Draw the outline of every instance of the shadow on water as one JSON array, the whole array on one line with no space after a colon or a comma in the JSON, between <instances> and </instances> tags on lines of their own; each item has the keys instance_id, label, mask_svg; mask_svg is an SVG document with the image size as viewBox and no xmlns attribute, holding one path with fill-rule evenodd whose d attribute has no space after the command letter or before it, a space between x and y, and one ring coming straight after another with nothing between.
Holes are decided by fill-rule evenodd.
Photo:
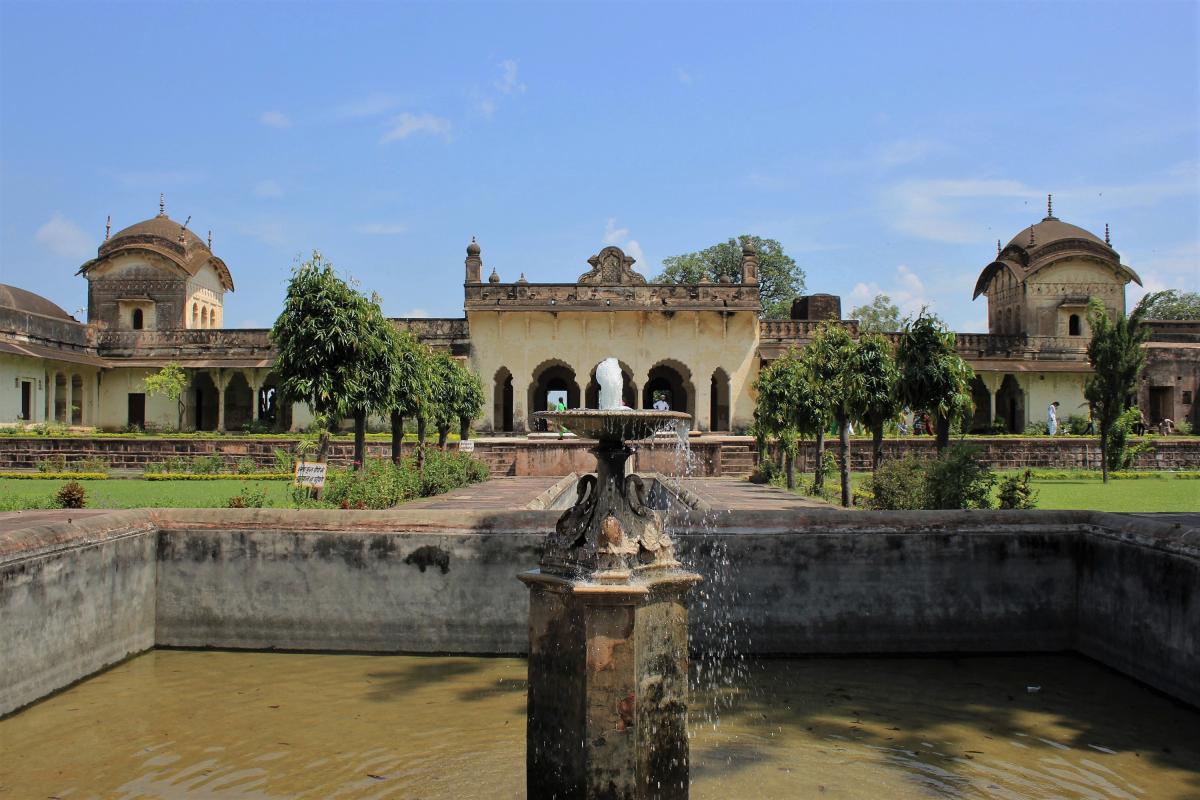
<instances>
[{"instance_id":1,"label":"shadow on water","mask_svg":"<svg viewBox=\"0 0 1200 800\"><path fill-rule=\"evenodd\" d=\"M401 668L367 673L366 677L371 687L366 695L367 699L376 702L393 702L407 697L414 692L448 682L465 683L462 689L453 692L453 698L463 702L477 702L507 694L517 694L523 696L527 690L527 680L523 677L507 677L499 678L485 685L479 685L477 680L466 683L462 680L491 670L488 660L479 658L432 658L427 660L407 659Z\"/></svg>"},{"instance_id":2,"label":"shadow on water","mask_svg":"<svg viewBox=\"0 0 1200 800\"><path fill-rule=\"evenodd\" d=\"M747 684L730 690L715 733L698 732L693 739L693 779L714 781L753 768L771 767L786 772L814 759L853 760L871 753L875 762L898 768L913 785L936 796L956 796L968 786L979 790L1044 792L1047 785L1081 796L1132 797L1153 786L1153 778L1126 779L1099 763L1109 754L1132 754L1143 774L1165 769L1183 773L1181 782L1200 791L1200 719L1196 712L1085 659L1071 656L1026 656L1022 657L754 660ZM712 697L699 691L692 705L712 704ZM806 741L798 749L797 736Z\"/></svg>"}]
</instances>

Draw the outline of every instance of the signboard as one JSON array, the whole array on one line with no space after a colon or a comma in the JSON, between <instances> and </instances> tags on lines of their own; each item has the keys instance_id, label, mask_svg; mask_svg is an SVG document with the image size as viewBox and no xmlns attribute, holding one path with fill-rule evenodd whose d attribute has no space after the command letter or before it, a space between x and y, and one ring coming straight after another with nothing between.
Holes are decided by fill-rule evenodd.
<instances>
[{"instance_id":1,"label":"signboard","mask_svg":"<svg viewBox=\"0 0 1200 800\"><path fill-rule=\"evenodd\" d=\"M474 452L475 446L475 442L470 440L460 440L458 444L458 450L461 452L470 453Z\"/></svg>"},{"instance_id":2,"label":"signboard","mask_svg":"<svg viewBox=\"0 0 1200 800\"><path fill-rule=\"evenodd\" d=\"M322 489L326 478L326 462L315 462L297 461L295 467L294 486L301 487L310 487Z\"/></svg>"}]
</instances>

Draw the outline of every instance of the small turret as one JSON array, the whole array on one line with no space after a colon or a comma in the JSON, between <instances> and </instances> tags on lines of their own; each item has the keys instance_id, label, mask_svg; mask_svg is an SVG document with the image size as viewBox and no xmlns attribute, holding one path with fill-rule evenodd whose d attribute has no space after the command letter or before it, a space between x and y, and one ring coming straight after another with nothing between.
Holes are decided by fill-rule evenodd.
<instances>
[{"instance_id":1,"label":"small turret","mask_svg":"<svg viewBox=\"0 0 1200 800\"><path fill-rule=\"evenodd\" d=\"M481 249L473 235L470 243L466 249L467 255L465 261L465 282L469 284L481 282L481 272L482 266Z\"/></svg>"},{"instance_id":2,"label":"small turret","mask_svg":"<svg viewBox=\"0 0 1200 800\"><path fill-rule=\"evenodd\" d=\"M742 283L755 285L759 282L758 277L759 257L754 243L752 239L746 238L742 244Z\"/></svg>"}]
</instances>

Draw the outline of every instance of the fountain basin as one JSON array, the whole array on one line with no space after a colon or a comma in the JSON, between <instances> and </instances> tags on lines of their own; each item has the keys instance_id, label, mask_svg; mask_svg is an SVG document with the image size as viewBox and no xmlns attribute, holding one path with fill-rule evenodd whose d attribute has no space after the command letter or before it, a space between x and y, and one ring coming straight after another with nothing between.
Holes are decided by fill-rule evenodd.
<instances>
[{"instance_id":1,"label":"fountain basin","mask_svg":"<svg viewBox=\"0 0 1200 800\"><path fill-rule=\"evenodd\" d=\"M536 412L535 417L546 421L549 426L562 427L581 437L606 441L628 441L645 439L670 426L688 422L692 418L687 413L674 411L638 410L628 409L573 409L564 411L552 411Z\"/></svg>"}]
</instances>

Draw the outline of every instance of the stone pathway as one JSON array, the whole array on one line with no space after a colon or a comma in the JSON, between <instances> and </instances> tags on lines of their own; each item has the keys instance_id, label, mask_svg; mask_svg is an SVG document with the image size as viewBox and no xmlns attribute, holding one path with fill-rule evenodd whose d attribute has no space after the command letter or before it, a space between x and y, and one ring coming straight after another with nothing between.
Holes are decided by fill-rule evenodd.
<instances>
[{"instance_id":1,"label":"stone pathway","mask_svg":"<svg viewBox=\"0 0 1200 800\"><path fill-rule=\"evenodd\" d=\"M401 509L462 510L522 509L544 492L560 481L563 477L506 477L492 479L483 483L466 486L435 497L414 500L402 505Z\"/></svg>"},{"instance_id":2,"label":"stone pathway","mask_svg":"<svg viewBox=\"0 0 1200 800\"><path fill-rule=\"evenodd\" d=\"M702 498L715 510L756 510L760 511L791 510L806 508L839 508L828 503L799 496L783 489L734 478L694 478L682 480L684 486Z\"/></svg>"}]
</instances>

